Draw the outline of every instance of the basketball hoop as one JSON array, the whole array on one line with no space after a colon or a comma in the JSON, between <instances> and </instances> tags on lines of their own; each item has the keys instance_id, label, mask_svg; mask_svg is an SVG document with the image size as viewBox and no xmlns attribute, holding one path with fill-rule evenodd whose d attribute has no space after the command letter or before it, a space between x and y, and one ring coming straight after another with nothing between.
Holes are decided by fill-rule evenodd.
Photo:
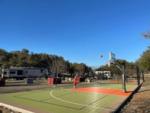
<instances>
[{"instance_id":1,"label":"basketball hoop","mask_svg":"<svg viewBox=\"0 0 150 113\"><path fill-rule=\"evenodd\" d=\"M111 64L114 64L116 59L115 55L116 56L114 53L110 52L109 54L109 58L108 65L110 68Z\"/></svg>"}]
</instances>

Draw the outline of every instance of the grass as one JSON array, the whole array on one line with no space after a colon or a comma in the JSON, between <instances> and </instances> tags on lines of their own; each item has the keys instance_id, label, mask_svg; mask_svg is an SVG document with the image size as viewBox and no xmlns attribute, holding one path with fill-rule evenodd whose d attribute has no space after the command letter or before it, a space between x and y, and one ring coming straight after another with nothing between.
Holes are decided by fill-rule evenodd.
<instances>
[{"instance_id":1,"label":"grass","mask_svg":"<svg viewBox=\"0 0 150 113\"><path fill-rule=\"evenodd\" d=\"M122 102L125 97L124 96L101 94L90 92L86 93L80 92L74 92L70 87L64 88L60 88L62 87L58 88L51 88L47 89L30 91L24 92L13 93L5 94L0 95L0 101L2 102L9 103L13 105L17 105L22 106L25 108L30 108L30 109L38 111L42 113L86 113L109 112L114 110L114 104L116 104ZM120 89L122 86L119 84L107 84L101 85L95 84L97 85L87 86L90 87L97 87L116 89ZM128 89L130 89L130 90L134 88L134 85L127 85Z\"/></svg>"}]
</instances>

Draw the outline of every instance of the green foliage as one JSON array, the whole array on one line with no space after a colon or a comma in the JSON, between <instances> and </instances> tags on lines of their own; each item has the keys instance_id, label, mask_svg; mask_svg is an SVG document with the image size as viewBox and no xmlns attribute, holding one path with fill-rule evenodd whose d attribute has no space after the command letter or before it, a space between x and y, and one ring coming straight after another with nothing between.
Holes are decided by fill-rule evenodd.
<instances>
[{"instance_id":1,"label":"green foliage","mask_svg":"<svg viewBox=\"0 0 150 113\"><path fill-rule=\"evenodd\" d=\"M140 69L142 69L144 71L150 71L150 48L148 48L142 55L137 62L138 66L139 64Z\"/></svg>"},{"instance_id":2,"label":"green foliage","mask_svg":"<svg viewBox=\"0 0 150 113\"><path fill-rule=\"evenodd\" d=\"M136 72L137 65L135 63L129 62L125 60L117 59L119 60L114 61L116 62L109 67L110 66L106 65L102 66L96 70L105 71L112 71L110 72L114 75L121 75L122 74L121 70L117 67L118 65L121 69L124 64L125 68L126 75L131 76L133 76Z\"/></svg>"}]
</instances>

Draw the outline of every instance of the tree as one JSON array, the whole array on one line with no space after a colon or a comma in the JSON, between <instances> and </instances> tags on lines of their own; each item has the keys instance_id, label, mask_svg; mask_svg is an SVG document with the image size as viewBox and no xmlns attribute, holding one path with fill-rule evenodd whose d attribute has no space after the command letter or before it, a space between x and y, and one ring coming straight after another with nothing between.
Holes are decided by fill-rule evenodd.
<instances>
[{"instance_id":1,"label":"tree","mask_svg":"<svg viewBox=\"0 0 150 113\"><path fill-rule=\"evenodd\" d=\"M55 55L51 55L43 53L33 53L28 51L30 50L26 49L22 49L21 51L17 51L7 52L6 50L2 49L0 49L0 66L7 67L9 67L8 68L12 66L19 67L34 67L47 68L50 72L61 73L71 73L72 75L77 72L81 74L84 74L90 72L92 69L85 64L81 63L70 63L70 62L65 60L63 57Z\"/></svg>"},{"instance_id":2,"label":"tree","mask_svg":"<svg viewBox=\"0 0 150 113\"><path fill-rule=\"evenodd\" d=\"M137 62L138 66L139 64L140 69L146 71L150 71L150 48L148 48L142 55Z\"/></svg>"},{"instance_id":3,"label":"tree","mask_svg":"<svg viewBox=\"0 0 150 113\"><path fill-rule=\"evenodd\" d=\"M101 67L96 70L103 71L111 71L112 75L114 76L121 77L122 72L121 72L120 68L119 70L117 66L122 67L124 64L125 68L126 75L131 76L133 76L136 72L136 64L131 62L126 61L126 60L125 60L120 59L116 60L114 64L112 64L109 68L108 65L101 66Z\"/></svg>"},{"instance_id":4,"label":"tree","mask_svg":"<svg viewBox=\"0 0 150 113\"><path fill-rule=\"evenodd\" d=\"M28 55L29 54L29 50L24 48L24 50L23 48L21 52Z\"/></svg>"},{"instance_id":5,"label":"tree","mask_svg":"<svg viewBox=\"0 0 150 113\"><path fill-rule=\"evenodd\" d=\"M9 60L8 52L6 50L2 49L0 49L0 66L8 65L8 58Z\"/></svg>"}]
</instances>

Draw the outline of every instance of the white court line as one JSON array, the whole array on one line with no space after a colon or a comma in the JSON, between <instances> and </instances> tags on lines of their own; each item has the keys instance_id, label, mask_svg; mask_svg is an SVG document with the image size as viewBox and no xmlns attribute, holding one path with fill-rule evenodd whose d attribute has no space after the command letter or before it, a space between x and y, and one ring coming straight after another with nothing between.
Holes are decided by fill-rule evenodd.
<instances>
[{"instance_id":1,"label":"white court line","mask_svg":"<svg viewBox=\"0 0 150 113\"><path fill-rule=\"evenodd\" d=\"M76 105L83 106L88 106L83 104L82 104L69 101L59 98L53 95L53 91L51 90L49 93L51 97L57 100L67 103Z\"/></svg>"},{"instance_id":2,"label":"white court line","mask_svg":"<svg viewBox=\"0 0 150 113\"><path fill-rule=\"evenodd\" d=\"M107 109L109 108L100 107L102 106L99 107L88 105L78 103L65 100L61 98L59 98L53 95L53 91L52 89L49 93L49 95L53 98L62 102L68 103L71 104L78 105L84 107L90 107L98 109ZM95 103L94 102L94 104L95 104Z\"/></svg>"}]
</instances>

